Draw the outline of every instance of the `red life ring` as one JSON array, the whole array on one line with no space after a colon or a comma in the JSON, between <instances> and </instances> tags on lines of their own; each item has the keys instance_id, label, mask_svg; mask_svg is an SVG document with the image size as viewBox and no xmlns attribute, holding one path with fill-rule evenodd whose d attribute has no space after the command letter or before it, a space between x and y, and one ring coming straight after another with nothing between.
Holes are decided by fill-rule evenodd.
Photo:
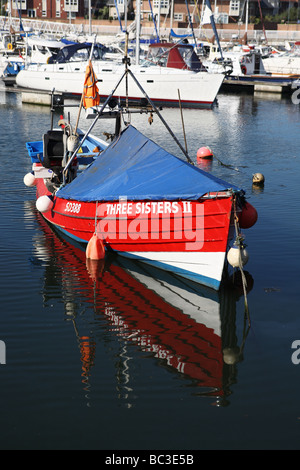
<instances>
[{"instance_id":1,"label":"red life ring","mask_svg":"<svg viewBox=\"0 0 300 470\"><path fill-rule=\"evenodd\" d=\"M242 73L245 75L247 74L247 70L245 65L242 65L241 68Z\"/></svg>"}]
</instances>

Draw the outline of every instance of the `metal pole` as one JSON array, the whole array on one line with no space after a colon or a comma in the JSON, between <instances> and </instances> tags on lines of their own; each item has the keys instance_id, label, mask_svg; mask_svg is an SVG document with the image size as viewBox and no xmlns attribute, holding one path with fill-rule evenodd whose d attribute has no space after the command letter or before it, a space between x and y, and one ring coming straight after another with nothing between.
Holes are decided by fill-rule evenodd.
<instances>
[{"instance_id":1,"label":"metal pole","mask_svg":"<svg viewBox=\"0 0 300 470\"><path fill-rule=\"evenodd\" d=\"M245 33L248 33L248 23L249 19L248 21L249 9L249 4L248 0L246 2L246 7L245 22Z\"/></svg>"},{"instance_id":2,"label":"metal pole","mask_svg":"<svg viewBox=\"0 0 300 470\"><path fill-rule=\"evenodd\" d=\"M187 142L186 138L184 122L182 109L181 102L180 94L180 90L178 88L178 94L179 102L181 117L183 132L185 144L185 149L187 154L188 152L187 146Z\"/></svg>"},{"instance_id":3,"label":"metal pole","mask_svg":"<svg viewBox=\"0 0 300 470\"><path fill-rule=\"evenodd\" d=\"M139 63L140 55L139 57L140 51L140 39L141 19L141 0L136 0L136 65L139 65Z\"/></svg>"}]
</instances>

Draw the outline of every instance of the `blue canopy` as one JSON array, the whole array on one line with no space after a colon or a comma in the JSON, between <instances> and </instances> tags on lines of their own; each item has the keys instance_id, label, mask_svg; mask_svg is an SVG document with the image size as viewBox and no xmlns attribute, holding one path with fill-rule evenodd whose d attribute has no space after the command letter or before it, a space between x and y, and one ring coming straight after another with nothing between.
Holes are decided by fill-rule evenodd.
<instances>
[{"instance_id":1,"label":"blue canopy","mask_svg":"<svg viewBox=\"0 0 300 470\"><path fill-rule=\"evenodd\" d=\"M136 128L130 125L122 132L120 137L114 142L84 171L72 182L59 190L56 194L59 198L76 200L84 202L95 201L117 201L121 195L130 200L196 200L206 193L222 191L232 188L236 190L233 186L172 155L139 132Z\"/></svg>"},{"instance_id":2,"label":"blue canopy","mask_svg":"<svg viewBox=\"0 0 300 470\"><path fill-rule=\"evenodd\" d=\"M107 47L99 43L94 44L86 42L84 43L79 43L63 40L66 44L65 46L60 49L56 55L49 58L48 63L66 63L72 60L87 60L89 59L92 47L93 47L93 60L99 60L103 58L104 53L108 51ZM77 59L76 57L77 53L78 55Z\"/></svg>"},{"instance_id":3,"label":"blue canopy","mask_svg":"<svg viewBox=\"0 0 300 470\"><path fill-rule=\"evenodd\" d=\"M170 35L171 37L180 38L192 37L194 35L190 34L181 34L183 35L175 33L173 29L170 30Z\"/></svg>"}]
</instances>

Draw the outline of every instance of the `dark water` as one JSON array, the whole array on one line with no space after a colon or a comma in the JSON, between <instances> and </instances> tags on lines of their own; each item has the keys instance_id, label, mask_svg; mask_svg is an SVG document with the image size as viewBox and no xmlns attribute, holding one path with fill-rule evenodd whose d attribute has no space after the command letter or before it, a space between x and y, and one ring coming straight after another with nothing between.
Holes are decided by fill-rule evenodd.
<instances>
[{"instance_id":1,"label":"dark water","mask_svg":"<svg viewBox=\"0 0 300 470\"><path fill-rule=\"evenodd\" d=\"M194 450L217 449L300 449L300 364L292 360L292 342L300 340L299 241L300 170L299 138L300 118L299 107L286 98L220 94L218 107L211 111L184 110L184 118L189 154L194 157L199 146L210 145L217 158L230 167L221 165L215 158L206 170L245 188L249 201L258 209L259 217L256 226L245 232L250 258L245 268L249 276L248 301L252 327L248 332L244 319L244 298L238 290L224 289L218 298L203 289L196 291L194 285L174 286L162 275L156 276L140 266L124 265L117 259L108 259L106 265L86 266L84 253L53 233L35 211L34 192L23 185L23 177L30 169L29 159L26 155L25 142L39 140L50 124L49 108L22 105L19 96L0 91L0 183L1 187L0 220L0 284L1 294L0 339L6 347L6 364L0 364L0 449L145 449ZM150 128L145 116L132 116L133 123L168 149L180 154L156 117ZM165 110L163 114L183 144L183 137L179 111ZM252 188L252 175L255 171L263 173L266 181L262 189ZM98 126L95 133L110 129ZM83 121L82 127L88 128L89 121ZM78 111L71 109L74 120Z\"/></svg>"}]
</instances>

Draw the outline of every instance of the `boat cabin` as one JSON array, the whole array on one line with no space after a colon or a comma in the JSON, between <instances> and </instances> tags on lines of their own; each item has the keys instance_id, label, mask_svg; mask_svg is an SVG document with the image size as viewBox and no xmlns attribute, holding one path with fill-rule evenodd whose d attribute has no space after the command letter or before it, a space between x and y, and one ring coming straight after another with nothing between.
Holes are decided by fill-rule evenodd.
<instances>
[{"instance_id":1,"label":"boat cabin","mask_svg":"<svg viewBox=\"0 0 300 470\"><path fill-rule=\"evenodd\" d=\"M300 55L300 41L296 41L294 45L289 53L290 54L294 56L295 56L299 57Z\"/></svg>"},{"instance_id":2,"label":"boat cabin","mask_svg":"<svg viewBox=\"0 0 300 470\"><path fill-rule=\"evenodd\" d=\"M64 42L36 37L28 37L27 42L27 54L30 58L31 63L47 63L50 57L56 57L61 48L65 46Z\"/></svg>"},{"instance_id":3,"label":"boat cabin","mask_svg":"<svg viewBox=\"0 0 300 470\"><path fill-rule=\"evenodd\" d=\"M146 60L157 65L166 67L190 70L197 72L206 70L194 50L193 46L189 44L160 43L150 44Z\"/></svg>"},{"instance_id":4,"label":"boat cabin","mask_svg":"<svg viewBox=\"0 0 300 470\"><path fill-rule=\"evenodd\" d=\"M15 35L7 32L1 32L0 30L0 49L1 53L8 51L12 51L16 46L16 39Z\"/></svg>"},{"instance_id":5,"label":"boat cabin","mask_svg":"<svg viewBox=\"0 0 300 470\"><path fill-rule=\"evenodd\" d=\"M93 53L92 60L100 60L104 58L104 55L107 49L104 45L98 43L94 45L94 47L92 43L82 43L78 44L73 44L67 45L59 50L56 57L50 57L47 63L62 63L84 61L88 61L90 57L91 49L93 46Z\"/></svg>"}]
</instances>

